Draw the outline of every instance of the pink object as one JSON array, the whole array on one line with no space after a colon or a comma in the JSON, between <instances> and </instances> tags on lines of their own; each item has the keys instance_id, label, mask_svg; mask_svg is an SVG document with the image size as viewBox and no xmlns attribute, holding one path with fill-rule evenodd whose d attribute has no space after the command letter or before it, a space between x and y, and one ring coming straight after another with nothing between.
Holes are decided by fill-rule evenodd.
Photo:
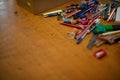
<instances>
[{"instance_id":1,"label":"pink object","mask_svg":"<svg viewBox=\"0 0 120 80\"><path fill-rule=\"evenodd\" d=\"M99 50L94 53L94 56L98 59L100 59L107 55L106 51L102 49Z\"/></svg>"},{"instance_id":2,"label":"pink object","mask_svg":"<svg viewBox=\"0 0 120 80\"><path fill-rule=\"evenodd\" d=\"M83 25L87 25L88 23L88 21L86 20L78 19L77 22L81 23Z\"/></svg>"},{"instance_id":3,"label":"pink object","mask_svg":"<svg viewBox=\"0 0 120 80\"><path fill-rule=\"evenodd\" d=\"M95 21L95 19L97 19L100 15L99 14L95 16L88 22L90 23L81 33L76 36L76 39L80 39L84 34L86 31L87 33L87 31L90 27L94 25Z\"/></svg>"},{"instance_id":4,"label":"pink object","mask_svg":"<svg viewBox=\"0 0 120 80\"><path fill-rule=\"evenodd\" d=\"M95 21L92 21L94 22L90 22L92 23L86 27L81 33L76 36L76 39L80 39L84 34L86 31L87 33L87 31L90 27L94 25Z\"/></svg>"}]
</instances>

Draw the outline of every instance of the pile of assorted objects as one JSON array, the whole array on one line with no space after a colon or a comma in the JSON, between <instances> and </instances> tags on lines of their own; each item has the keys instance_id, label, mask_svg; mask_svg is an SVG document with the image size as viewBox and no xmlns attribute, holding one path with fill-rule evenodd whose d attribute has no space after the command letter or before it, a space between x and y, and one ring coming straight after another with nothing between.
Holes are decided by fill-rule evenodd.
<instances>
[{"instance_id":1,"label":"pile of assorted objects","mask_svg":"<svg viewBox=\"0 0 120 80\"><path fill-rule=\"evenodd\" d=\"M80 44L85 37L85 36L91 32L93 32L93 36L90 40L88 45L87 46L88 49L92 49L93 46L101 46L103 44L111 44L116 43L120 41L120 25L105 25L100 23L100 18L101 18L107 21L120 21L120 18L119 20L118 16L120 12L120 7L117 6L117 1L109 2L106 4L100 4L98 0L85 0L81 2L83 3L81 4L72 4L66 7L66 9L53 11L52 12L44 13L43 16L46 17L58 16L58 20L61 21L60 24L63 25L71 27L73 27L73 31L71 32L69 32L71 39L75 39L78 41L75 43ZM105 52L104 50L103 52Z\"/></svg>"}]
</instances>

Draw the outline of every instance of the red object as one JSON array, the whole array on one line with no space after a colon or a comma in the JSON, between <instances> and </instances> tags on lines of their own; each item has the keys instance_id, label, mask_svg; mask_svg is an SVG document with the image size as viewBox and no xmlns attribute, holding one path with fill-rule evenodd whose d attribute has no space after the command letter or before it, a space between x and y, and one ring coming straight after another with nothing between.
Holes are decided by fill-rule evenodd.
<instances>
[{"instance_id":1,"label":"red object","mask_svg":"<svg viewBox=\"0 0 120 80\"><path fill-rule=\"evenodd\" d=\"M91 22L96 21L94 20L100 17L100 15L99 14L95 15L91 20L88 21Z\"/></svg>"},{"instance_id":2,"label":"red object","mask_svg":"<svg viewBox=\"0 0 120 80\"><path fill-rule=\"evenodd\" d=\"M76 10L70 13L65 15L65 17L69 18L70 17L81 11L82 10Z\"/></svg>"},{"instance_id":3,"label":"red object","mask_svg":"<svg viewBox=\"0 0 120 80\"><path fill-rule=\"evenodd\" d=\"M86 16L88 20L91 20L93 18L91 13L89 12L85 14L87 15Z\"/></svg>"},{"instance_id":4,"label":"red object","mask_svg":"<svg viewBox=\"0 0 120 80\"><path fill-rule=\"evenodd\" d=\"M98 50L94 53L94 56L98 59L100 59L107 55L106 51L102 49Z\"/></svg>"},{"instance_id":5,"label":"red object","mask_svg":"<svg viewBox=\"0 0 120 80\"><path fill-rule=\"evenodd\" d=\"M79 29L84 29L84 27L78 25L70 24L62 22L59 24L65 25L71 27L73 27Z\"/></svg>"}]
</instances>

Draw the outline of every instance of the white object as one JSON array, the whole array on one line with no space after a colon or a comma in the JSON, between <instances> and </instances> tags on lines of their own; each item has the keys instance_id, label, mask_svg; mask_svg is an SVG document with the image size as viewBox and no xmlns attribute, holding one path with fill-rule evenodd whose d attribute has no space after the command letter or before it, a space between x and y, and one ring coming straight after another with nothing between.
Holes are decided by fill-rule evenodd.
<instances>
[{"instance_id":1,"label":"white object","mask_svg":"<svg viewBox=\"0 0 120 80\"><path fill-rule=\"evenodd\" d=\"M100 34L100 35L104 36L112 34L120 33L120 30L116 30L118 31L112 31Z\"/></svg>"},{"instance_id":2,"label":"white object","mask_svg":"<svg viewBox=\"0 0 120 80\"><path fill-rule=\"evenodd\" d=\"M120 7L118 7L117 10L116 17L115 21L118 22L120 22Z\"/></svg>"},{"instance_id":3,"label":"white object","mask_svg":"<svg viewBox=\"0 0 120 80\"><path fill-rule=\"evenodd\" d=\"M62 10L58 10L49 12L43 14L44 17L47 17L47 15L52 14L54 14L59 13L64 11Z\"/></svg>"}]
</instances>

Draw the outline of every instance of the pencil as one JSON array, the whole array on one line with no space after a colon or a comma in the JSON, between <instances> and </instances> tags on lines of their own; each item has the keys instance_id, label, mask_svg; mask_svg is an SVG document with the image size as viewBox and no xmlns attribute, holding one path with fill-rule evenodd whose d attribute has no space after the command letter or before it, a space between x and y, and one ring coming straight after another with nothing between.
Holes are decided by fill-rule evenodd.
<instances>
[{"instance_id":1,"label":"pencil","mask_svg":"<svg viewBox=\"0 0 120 80\"><path fill-rule=\"evenodd\" d=\"M108 22L110 20L112 16L116 9L117 8L113 8L113 9L110 14L107 20Z\"/></svg>"}]
</instances>

